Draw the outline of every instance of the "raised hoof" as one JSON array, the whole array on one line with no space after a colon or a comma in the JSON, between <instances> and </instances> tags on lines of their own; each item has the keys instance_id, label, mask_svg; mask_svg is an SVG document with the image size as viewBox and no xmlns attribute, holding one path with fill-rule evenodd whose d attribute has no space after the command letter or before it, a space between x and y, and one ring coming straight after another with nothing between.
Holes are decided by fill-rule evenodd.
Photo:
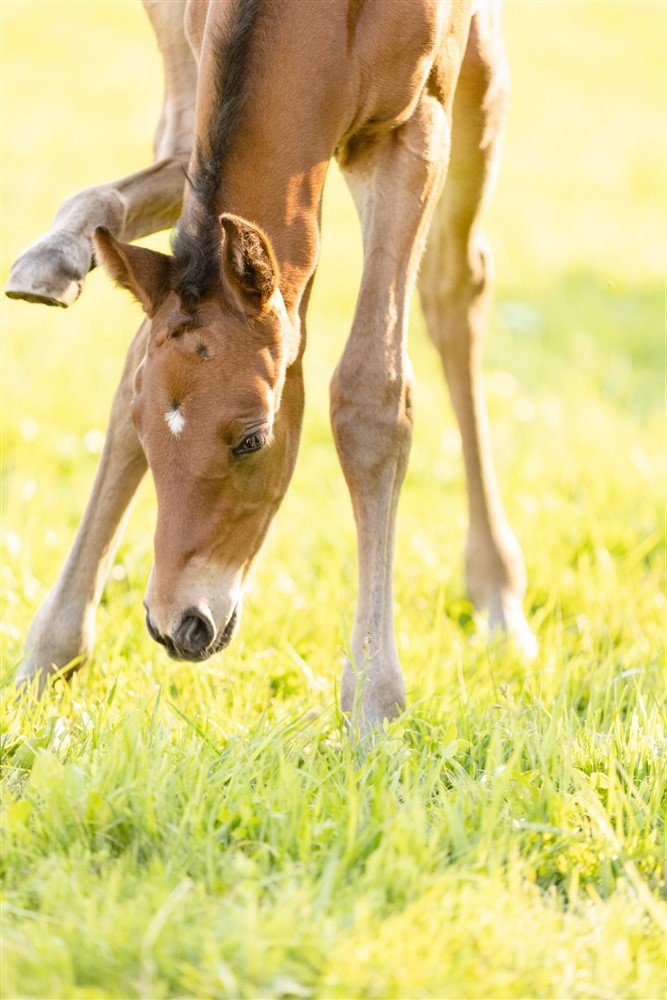
<instances>
[{"instance_id":1,"label":"raised hoof","mask_svg":"<svg viewBox=\"0 0 667 1000\"><path fill-rule=\"evenodd\" d=\"M11 269L5 290L6 295L11 298L65 308L73 303L79 296L86 276L91 266L91 249L87 239L64 231L56 231L47 234L35 242L18 258Z\"/></svg>"}]
</instances>

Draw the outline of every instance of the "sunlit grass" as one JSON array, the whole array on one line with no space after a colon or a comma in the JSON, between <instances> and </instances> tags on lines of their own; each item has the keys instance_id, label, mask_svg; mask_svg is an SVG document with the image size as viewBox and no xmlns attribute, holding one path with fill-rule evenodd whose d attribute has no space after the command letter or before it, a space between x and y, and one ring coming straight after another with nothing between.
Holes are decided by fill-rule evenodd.
<instances>
[{"instance_id":1,"label":"sunlit grass","mask_svg":"<svg viewBox=\"0 0 667 1000\"><path fill-rule=\"evenodd\" d=\"M306 427L299 464L252 588L240 636L226 654L201 666L169 663L143 630L141 599L151 559L154 508L150 483L143 487L99 615L97 652L87 669L41 704L15 705L9 687L27 626L67 550L91 483L110 399L139 311L98 273L91 275L82 299L67 312L3 302L3 861L2 990L5 997L660 997L664 995L664 435L662 419L664 212L663 6L657 4L510 4L506 13L515 96L501 184L488 221L498 263L498 292L487 366L495 448L510 517L525 548L530 580L527 608L541 647L530 668L476 636L462 581L465 498L460 445L435 359L415 308L410 347L417 374L415 443L399 515L396 587L398 641L409 691L410 711L361 759L348 744L334 704L354 604L356 568L353 522L328 427L327 383L349 327L360 269L360 240L350 201L335 171L325 205L323 254L310 315ZM59 200L83 186L145 164L161 90L159 61L138 3L3 4L3 274L18 251L47 225Z\"/></svg>"}]
</instances>

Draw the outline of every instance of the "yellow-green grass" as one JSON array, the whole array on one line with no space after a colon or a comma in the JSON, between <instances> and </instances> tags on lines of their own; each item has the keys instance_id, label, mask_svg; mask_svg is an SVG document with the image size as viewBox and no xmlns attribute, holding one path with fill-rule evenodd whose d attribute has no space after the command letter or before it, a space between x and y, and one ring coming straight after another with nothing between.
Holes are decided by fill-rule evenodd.
<instances>
[{"instance_id":1,"label":"yellow-green grass","mask_svg":"<svg viewBox=\"0 0 667 1000\"><path fill-rule=\"evenodd\" d=\"M498 264L498 292L486 362L495 449L511 520L525 548L530 581L526 606L541 647L531 666L476 636L462 581L465 496L459 442L437 364L415 307L410 339L417 376L415 442L399 513L396 584L397 633L409 691L410 709L361 760L347 743L334 704L356 591L355 539L349 503L328 427L327 384L350 324L360 269L360 239L350 200L334 170L326 199L322 259L310 315L305 432L292 489L277 518L245 610L241 634L226 654L199 666L170 663L144 632L141 599L150 564L154 505L150 483L142 489L99 614L97 652L86 670L39 705L15 706L10 684L27 626L67 550L93 476L109 403L139 310L99 273L91 274L81 300L67 311L3 302L3 843L2 988L4 997L659 997L664 995L663 493L664 177L664 6L652 3L509 3L506 19L515 90L503 172L488 222ZM47 225L59 201L80 187L147 163L161 92L160 61L138 3L3 3L3 277L16 253Z\"/></svg>"}]
</instances>

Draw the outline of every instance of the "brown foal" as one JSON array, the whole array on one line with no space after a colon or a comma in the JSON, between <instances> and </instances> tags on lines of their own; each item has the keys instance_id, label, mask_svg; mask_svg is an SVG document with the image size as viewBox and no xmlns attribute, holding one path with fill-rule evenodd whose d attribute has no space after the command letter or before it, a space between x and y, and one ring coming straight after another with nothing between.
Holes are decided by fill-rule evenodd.
<instances>
[{"instance_id":1,"label":"brown foal","mask_svg":"<svg viewBox=\"0 0 667 1000\"><path fill-rule=\"evenodd\" d=\"M407 307L417 276L429 332L440 354L462 434L470 513L466 566L470 595L491 626L512 633L527 654L536 647L522 609L525 582L522 554L504 515L493 468L481 370L481 351L489 304L490 260L479 230L479 216L495 173L507 101L508 78L497 3L435 0L155 0L146 4L164 59L166 86L154 167L114 183L80 192L60 208L51 231L26 250L11 271L8 295L65 306L75 299L95 255L116 282L133 292L146 315L128 355L93 492L66 565L30 628L20 682L81 662L92 648L95 613L130 501L148 463L155 481L158 505L154 564L145 600L148 631L176 657L202 660L229 644L237 626L244 585L295 467L302 417L306 309L318 259L321 199L329 161L335 156L351 189L363 227L364 271L353 327L331 385L331 414L336 445L352 500L358 535L359 597L342 689L342 706L360 729L380 725L404 706L404 687L394 639L392 579L396 506L408 459L412 424L411 371L406 349ZM170 256L126 242L178 221Z\"/></svg>"}]
</instances>

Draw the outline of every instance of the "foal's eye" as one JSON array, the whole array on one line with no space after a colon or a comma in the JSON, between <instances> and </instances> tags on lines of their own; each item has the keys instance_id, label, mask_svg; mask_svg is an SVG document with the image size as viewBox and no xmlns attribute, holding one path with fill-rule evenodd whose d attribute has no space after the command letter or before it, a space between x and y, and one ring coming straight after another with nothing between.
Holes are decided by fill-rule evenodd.
<instances>
[{"instance_id":1,"label":"foal's eye","mask_svg":"<svg viewBox=\"0 0 667 1000\"><path fill-rule=\"evenodd\" d=\"M239 456L258 451L267 443L266 435L259 430L248 435L236 446L232 450L234 455Z\"/></svg>"}]
</instances>

